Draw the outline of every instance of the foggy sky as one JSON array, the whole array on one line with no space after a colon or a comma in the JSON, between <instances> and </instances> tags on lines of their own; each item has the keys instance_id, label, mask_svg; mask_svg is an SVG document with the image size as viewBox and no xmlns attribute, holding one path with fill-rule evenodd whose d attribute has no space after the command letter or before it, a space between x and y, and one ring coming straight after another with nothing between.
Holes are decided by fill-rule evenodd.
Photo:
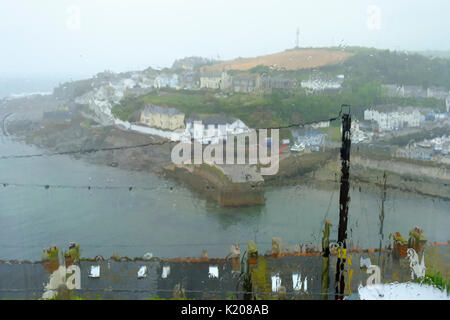
<instances>
[{"instance_id":1,"label":"foggy sky","mask_svg":"<svg viewBox=\"0 0 450 320\"><path fill-rule=\"evenodd\" d=\"M58 76L79 77L88 76L107 69L114 71L140 70L150 66L156 68L169 67L175 59L193 55L226 59L255 56L282 51L295 46L296 30L300 28L300 46L358 45L399 50L450 50L450 0L371 0L333 0L323 1L279 0L275 1L255 0L192 0L188 1L174 0L19 0L15 1L2 1L0 13L0 76ZM367 24L373 17L373 11L368 11L369 6L376 6L380 11L379 24ZM72 5L79 9L79 26L73 18Z\"/></svg>"}]
</instances>

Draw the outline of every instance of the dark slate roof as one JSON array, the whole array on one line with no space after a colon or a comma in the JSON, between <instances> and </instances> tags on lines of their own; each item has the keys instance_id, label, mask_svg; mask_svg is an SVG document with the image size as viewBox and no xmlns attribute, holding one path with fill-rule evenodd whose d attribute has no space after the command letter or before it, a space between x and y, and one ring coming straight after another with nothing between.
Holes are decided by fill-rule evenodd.
<instances>
[{"instance_id":1,"label":"dark slate roof","mask_svg":"<svg viewBox=\"0 0 450 320\"><path fill-rule=\"evenodd\" d=\"M185 288L187 297L197 299L210 299L214 297L227 298L227 293L235 290L238 279L233 276L231 261L204 262L194 263L186 263L155 261L121 261L110 260L106 261L81 261L79 265L81 273L81 289L76 289L74 295L89 299L94 299L98 297L102 299L150 299L151 297L172 298L174 287L179 283ZM45 291L44 287L49 281L50 273L44 268L42 263L5 263L0 265L0 299L40 299ZM100 278L89 278L90 267L100 265ZM208 271L211 265L219 267L219 278L209 278ZM147 266L147 277L139 279L137 273L141 266ZM163 266L170 266L170 273L167 278L162 278L162 272Z\"/></svg>"},{"instance_id":2,"label":"dark slate roof","mask_svg":"<svg viewBox=\"0 0 450 320\"><path fill-rule=\"evenodd\" d=\"M0 265L0 299L37 299L41 297L44 292L44 284L49 282L49 274L44 269L42 263L5 263Z\"/></svg>"},{"instance_id":3,"label":"dark slate roof","mask_svg":"<svg viewBox=\"0 0 450 320\"><path fill-rule=\"evenodd\" d=\"M227 299L229 293L239 291L239 298L242 298L242 288L238 287L239 265L228 259L208 259L198 262L176 259L169 260L153 259L152 260L120 261L111 260L103 261L81 261L79 265L81 273L81 289L75 290L74 295L89 299L96 299L97 295L100 299L148 299L152 297L172 298L174 286L180 284L185 288L187 299L209 299L214 298ZM322 299L321 279L323 259L319 251L314 254L307 254L300 256L275 256L258 257L258 264L250 260L250 269L259 268L258 277L258 285L253 289L261 294L268 288L270 296L271 276L277 273L281 279L281 285L285 286L291 297ZM44 285L48 283L50 274L41 263L0 262L0 299L38 299L44 292ZM359 261L361 256L366 257L370 255L366 253L349 252L353 262L352 267L353 273L351 290L357 292L359 283L365 283L368 276L365 269L360 269ZM383 279L391 279L394 272L400 282L410 280L410 271L409 266L396 263L389 258L383 272ZM329 281L328 295L330 299L334 297L334 273L337 256L333 253L329 259ZM293 273L299 273L303 281L307 278L307 289L294 293ZM88 278L91 265L100 265L100 278ZM219 271L219 278L210 278L208 274L209 266L217 266ZM147 278L137 279L137 272L142 265L147 266ZM162 278L162 272L163 266L170 266L170 273L167 278ZM444 254L449 252L450 246L441 246L437 249Z\"/></svg>"},{"instance_id":4,"label":"dark slate roof","mask_svg":"<svg viewBox=\"0 0 450 320\"><path fill-rule=\"evenodd\" d=\"M222 116L210 116L206 117L191 117L186 120L186 122L201 121L202 121L202 124L207 125L217 124L221 125L234 123L233 122L237 120L235 119L230 117Z\"/></svg>"},{"instance_id":5,"label":"dark slate roof","mask_svg":"<svg viewBox=\"0 0 450 320\"><path fill-rule=\"evenodd\" d=\"M216 71L214 72L201 72L200 76L202 77L211 78L221 78L222 72Z\"/></svg>"}]
</instances>

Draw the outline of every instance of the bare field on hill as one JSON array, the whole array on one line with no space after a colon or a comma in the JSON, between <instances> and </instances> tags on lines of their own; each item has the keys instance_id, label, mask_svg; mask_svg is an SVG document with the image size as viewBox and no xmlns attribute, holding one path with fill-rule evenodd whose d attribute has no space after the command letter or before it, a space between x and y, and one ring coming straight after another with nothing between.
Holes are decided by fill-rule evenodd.
<instances>
[{"instance_id":1,"label":"bare field on hill","mask_svg":"<svg viewBox=\"0 0 450 320\"><path fill-rule=\"evenodd\" d=\"M328 65L341 63L354 54L348 52L328 50L312 49L300 49L298 50L291 50L273 54L252 58L240 58L204 67L202 70L206 72L222 71L227 70L236 70L245 71L260 65L271 67L280 70L288 70L309 69Z\"/></svg>"}]
</instances>

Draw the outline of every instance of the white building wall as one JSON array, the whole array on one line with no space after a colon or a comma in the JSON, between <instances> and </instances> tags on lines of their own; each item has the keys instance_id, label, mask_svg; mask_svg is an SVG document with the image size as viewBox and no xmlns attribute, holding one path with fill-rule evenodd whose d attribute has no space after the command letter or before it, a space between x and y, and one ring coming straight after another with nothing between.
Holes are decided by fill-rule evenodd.
<instances>
[{"instance_id":1,"label":"white building wall","mask_svg":"<svg viewBox=\"0 0 450 320\"><path fill-rule=\"evenodd\" d=\"M179 132L167 131L149 127L132 124L130 122L124 121L118 119L114 119L114 123L117 125L123 126L125 129L134 131L145 134L149 134L158 136L163 137L172 141L181 141L182 136L184 132Z\"/></svg>"},{"instance_id":2,"label":"white building wall","mask_svg":"<svg viewBox=\"0 0 450 320\"><path fill-rule=\"evenodd\" d=\"M416 127L420 126L421 116L420 112L416 110L412 112L394 112L386 113L368 109L364 111L364 120L375 121L378 125L380 130L384 131L388 131L405 127Z\"/></svg>"},{"instance_id":3,"label":"white building wall","mask_svg":"<svg viewBox=\"0 0 450 320\"><path fill-rule=\"evenodd\" d=\"M232 123L217 125L213 124L205 125L200 121L195 121L192 123L187 123L186 126L185 135L192 137L196 140L201 142L204 144L217 143L221 140L226 140L228 135L235 135L243 133L250 131L248 127L241 120L237 120Z\"/></svg>"},{"instance_id":4,"label":"white building wall","mask_svg":"<svg viewBox=\"0 0 450 320\"><path fill-rule=\"evenodd\" d=\"M373 110L369 109L368 109L364 111L364 120L369 121L373 120Z\"/></svg>"},{"instance_id":5,"label":"white building wall","mask_svg":"<svg viewBox=\"0 0 450 320\"><path fill-rule=\"evenodd\" d=\"M221 77L201 77L200 80L200 88L217 89L219 89L221 81Z\"/></svg>"}]
</instances>

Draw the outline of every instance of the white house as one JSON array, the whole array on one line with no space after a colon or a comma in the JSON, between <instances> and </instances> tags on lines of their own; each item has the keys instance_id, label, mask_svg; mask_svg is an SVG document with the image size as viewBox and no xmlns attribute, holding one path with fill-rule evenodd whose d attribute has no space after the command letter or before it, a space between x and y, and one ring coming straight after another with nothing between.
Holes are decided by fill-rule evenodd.
<instances>
[{"instance_id":1,"label":"white house","mask_svg":"<svg viewBox=\"0 0 450 320\"><path fill-rule=\"evenodd\" d=\"M145 88L150 88L154 87L156 78L155 76L148 76L144 75L139 83L140 87Z\"/></svg>"},{"instance_id":2,"label":"white house","mask_svg":"<svg viewBox=\"0 0 450 320\"><path fill-rule=\"evenodd\" d=\"M425 89L420 86L403 85L393 84L383 84L382 86L386 91L387 96L394 97L407 97L426 98L424 97L431 98L435 98L439 100L445 100L449 93L447 89L443 87L430 87Z\"/></svg>"},{"instance_id":3,"label":"white house","mask_svg":"<svg viewBox=\"0 0 450 320\"><path fill-rule=\"evenodd\" d=\"M450 112L450 93L446 98L445 103L446 101L446 107L447 113Z\"/></svg>"},{"instance_id":4,"label":"white house","mask_svg":"<svg viewBox=\"0 0 450 320\"><path fill-rule=\"evenodd\" d=\"M315 123L311 124L311 127L315 129L320 128L328 128L330 125L330 121L322 121Z\"/></svg>"},{"instance_id":5,"label":"white house","mask_svg":"<svg viewBox=\"0 0 450 320\"><path fill-rule=\"evenodd\" d=\"M170 75L163 73L155 77L154 83L154 87L157 88L162 88L166 87L173 88L177 88L179 84L178 81L178 75L176 74Z\"/></svg>"},{"instance_id":6,"label":"white house","mask_svg":"<svg viewBox=\"0 0 450 320\"><path fill-rule=\"evenodd\" d=\"M192 138L204 144L216 144L221 141L226 141L228 135L237 135L251 131L241 120L218 116L211 116L201 119L190 119L186 121L186 128L185 133L183 136L183 141L188 142Z\"/></svg>"},{"instance_id":7,"label":"white house","mask_svg":"<svg viewBox=\"0 0 450 320\"><path fill-rule=\"evenodd\" d=\"M380 112L376 110L372 109L368 109L364 111L364 120L373 121L377 123L380 131L389 131L398 129L406 127L416 127L420 126L421 115L419 111L411 108L407 108L403 109L399 109L393 112Z\"/></svg>"},{"instance_id":8,"label":"white house","mask_svg":"<svg viewBox=\"0 0 450 320\"><path fill-rule=\"evenodd\" d=\"M232 77L225 72L223 72L219 75L220 74L211 74L213 75L203 74L200 78L200 88L214 89L218 89L225 90L231 87L232 81Z\"/></svg>"},{"instance_id":9,"label":"white house","mask_svg":"<svg viewBox=\"0 0 450 320\"><path fill-rule=\"evenodd\" d=\"M332 79L327 79L319 77L312 77L311 76L309 80L303 81L301 83L301 87L308 90L310 92L322 91L327 90L337 90L341 88L344 81L344 75L338 75L336 78Z\"/></svg>"}]
</instances>

